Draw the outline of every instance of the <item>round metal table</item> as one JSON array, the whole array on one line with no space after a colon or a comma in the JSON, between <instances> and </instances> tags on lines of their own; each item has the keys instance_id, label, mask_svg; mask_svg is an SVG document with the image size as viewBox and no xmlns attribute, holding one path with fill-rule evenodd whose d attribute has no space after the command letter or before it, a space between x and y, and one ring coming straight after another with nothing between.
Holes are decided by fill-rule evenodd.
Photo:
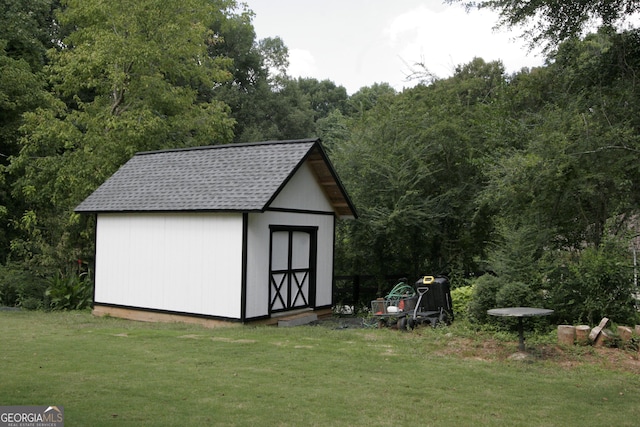
<instances>
[{"instance_id":1,"label":"round metal table","mask_svg":"<svg viewBox=\"0 0 640 427\"><path fill-rule=\"evenodd\" d=\"M527 317L546 316L550 315L555 311L548 309L529 307L508 307L504 308L489 309L486 313L493 316L506 317L518 317L519 346L518 347L520 351L524 351L525 349L522 317Z\"/></svg>"}]
</instances>

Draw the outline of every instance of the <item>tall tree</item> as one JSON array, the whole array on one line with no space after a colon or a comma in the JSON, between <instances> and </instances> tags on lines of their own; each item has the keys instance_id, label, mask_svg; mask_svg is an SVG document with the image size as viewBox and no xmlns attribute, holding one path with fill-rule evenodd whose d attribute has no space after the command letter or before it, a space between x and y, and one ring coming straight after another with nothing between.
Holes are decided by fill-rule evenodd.
<instances>
[{"instance_id":1,"label":"tall tree","mask_svg":"<svg viewBox=\"0 0 640 427\"><path fill-rule=\"evenodd\" d=\"M211 93L218 83L231 77L224 67L228 59L208 56L208 47L218 42L216 35L210 29L212 22L230 13L235 5L233 1L187 0L177 3L160 0L126 1L66 0L56 17L60 25L73 29L49 55L50 64L46 69L52 90L48 103L33 112L25 113L20 153L11 159L9 170L16 179L13 191L15 196L23 199L27 205L19 223L25 237L13 241L14 255L43 265L58 266L78 257L90 257L92 253L86 220L72 213L72 208L108 177L136 151L227 142L231 139L233 123L224 104L212 99Z\"/></svg>"},{"instance_id":2,"label":"tall tree","mask_svg":"<svg viewBox=\"0 0 640 427\"><path fill-rule=\"evenodd\" d=\"M214 94L215 98L228 104L231 108L231 115L236 121L234 142L244 142L273 139L290 139L308 137L315 135L314 121L327 113L321 108L329 108L327 102L337 104L340 97L340 88L331 82L317 82L310 78L308 83L303 79L292 79L285 74L288 66L288 49L279 37L255 40L255 33L250 23L252 14L246 10L242 15L219 26L223 41L210 49L211 54L228 57L232 60L228 68L234 79L221 85ZM342 88L345 100L347 91Z\"/></svg>"},{"instance_id":3,"label":"tall tree","mask_svg":"<svg viewBox=\"0 0 640 427\"><path fill-rule=\"evenodd\" d=\"M637 81L636 73L640 64L640 39L637 30L620 34L598 33L581 40L570 40L561 45L547 69L528 74L522 73L510 84L508 102L511 106L516 99L520 110L511 115L511 128L520 140L495 159L488 159L490 183L485 194L492 194L491 203L509 217L512 224L534 226L546 235L540 245L577 249L586 244L598 246L607 232L606 226L614 217L623 222L632 217L637 210L640 197L635 189L640 182L637 164L640 151Z\"/></svg>"},{"instance_id":4,"label":"tall tree","mask_svg":"<svg viewBox=\"0 0 640 427\"><path fill-rule=\"evenodd\" d=\"M542 0L482 0L478 1L456 0L447 0L448 3L462 3L468 8L485 8L497 11L500 15L500 25L511 27L524 27L533 47L540 43L547 43L549 47L555 47L561 42L570 38L583 36L588 32L598 26L621 29L625 19L640 10L640 1L634 0L594 0L572 1Z\"/></svg>"},{"instance_id":5,"label":"tall tree","mask_svg":"<svg viewBox=\"0 0 640 427\"><path fill-rule=\"evenodd\" d=\"M314 122L327 117L332 111L337 110L344 114L348 97L346 89L342 86L337 85L333 82L329 80L324 80L320 81L313 78L298 78L297 83L300 89L309 99L311 107L314 112Z\"/></svg>"},{"instance_id":6,"label":"tall tree","mask_svg":"<svg viewBox=\"0 0 640 427\"><path fill-rule=\"evenodd\" d=\"M487 138L491 125L489 109L494 99L499 96L504 80L504 71L501 63L488 63L476 58L472 63L461 66L452 78L409 89L400 94L388 94L375 98L371 107L355 114L352 118L350 140L334 145L332 152L339 170L352 194L360 213L360 220L352 225L344 225L339 242L346 246L345 256L354 255L351 259L352 269L375 268L377 274L409 273L415 276L428 273L467 274L477 270L475 258L481 256L491 225L486 211L477 209L473 201L483 185L479 161L489 148Z\"/></svg>"},{"instance_id":7,"label":"tall tree","mask_svg":"<svg viewBox=\"0 0 640 427\"><path fill-rule=\"evenodd\" d=\"M53 5L51 0L5 0L0 5L0 89L0 264L6 261L9 250L9 242L15 235L15 231L10 225L22 209L21 199L11 197L10 190L13 181L4 172L10 157L19 153L19 129L23 122L22 115L28 111L32 111L44 101L45 93L45 82L40 73L45 63L45 53L57 36L53 30Z\"/></svg>"},{"instance_id":8,"label":"tall tree","mask_svg":"<svg viewBox=\"0 0 640 427\"><path fill-rule=\"evenodd\" d=\"M212 28L219 37L221 42L211 46L209 50L211 56L231 58L226 69L233 75L232 79L220 85L213 96L231 106L231 115L236 121L234 141L241 142L272 139L287 139L316 136L315 123L325 117L336 108L342 110L348 97L345 89L328 80L322 81L309 78L292 79L287 75L288 59L288 49L280 37L257 40L251 21L254 15L250 10L241 8L241 12L229 18L221 19L215 22Z\"/></svg>"}]
</instances>

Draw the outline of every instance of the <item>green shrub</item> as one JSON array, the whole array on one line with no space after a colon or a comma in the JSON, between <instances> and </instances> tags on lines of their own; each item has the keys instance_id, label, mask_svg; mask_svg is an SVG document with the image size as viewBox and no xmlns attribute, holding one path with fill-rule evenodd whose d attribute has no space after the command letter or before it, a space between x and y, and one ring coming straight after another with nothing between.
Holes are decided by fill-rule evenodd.
<instances>
[{"instance_id":1,"label":"green shrub","mask_svg":"<svg viewBox=\"0 0 640 427\"><path fill-rule=\"evenodd\" d=\"M468 318L469 314L469 305L472 299L473 287L472 285L469 285L456 288L451 291L452 303L453 307L454 315L457 319L464 319Z\"/></svg>"},{"instance_id":2,"label":"green shrub","mask_svg":"<svg viewBox=\"0 0 640 427\"><path fill-rule=\"evenodd\" d=\"M528 306L533 307L537 307L541 306L541 300L531 286L531 285L520 282L507 282L500 288L496 294L496 307L524 307Z\"/></svg>"},{"instance_id":3,"label":"green shrub","mask_svg":"<svg viewBox=\"0 0 640 427\"><path fill-rule=\"evenodd\" d=\"M506 319L497 319L488 315L487 311L494 308L526 306L541 307L543 302L539 292L531 284L515 281L509 281L500 277L486 274L476 279L474 283L470 301L468 306L469 320L476 323L490 323L499 329L512 328L516 323Z\"/></svg>"},{"instance_id":4,"label":"green shrub","mask_svg":"<svg viewBox=\"0 0 640 427\"><path fill-rule=\"evenodd\" d=\"M492 275L486 274L475 279L473 286L473 289L468 311L470 321L481 323L486 323L488 319L487 310L497 307L496 302L496 296L504 283L501 279Z\"/></svg>"},{"instance_id":5,"label":"green shrub","mask_svg":"<svg viewBox=\"0 0 640 427\"><path fill-rule=\"evenodd\" d=\"M606 317L619 324L634 324L639 320L632 295L634 289L631 264L627 249L611 242L596 248L587 248L578 253L562 253L555 256L555 264L550 271L549 278L548 300L558 322L573 324L597 324L601 318Z\"/></svg>"},{"instance_id":6,"label":"green shrub","mask_svg":"<svg viewBox=\"0 0 640 427\"><path fill-rule=\"evenodd\" d=\"M544 302L540 296L540 293L535 291L534 287L530 284L519 282L506 282L499 290L496 295L496 307L544 307ZM500 330L507 330L516 331L518 326L518 319L509 317L503 317L501 318L493 318L493 322ZM529 330L535 329L540 330L545 329L550 319L541 317L537 317L529 319L524 323L524 327Z\"/></svg>"},{"instance_id":7,"label":"green shrub","mask_svg":"<svg viewBox=\"0 0 640 427\"><path fill-rule=\"evenodd\" d=\"M25 268L22 265L11 263L4 266L0 266L0 305L11 307L21 307L27 309L37 309L42 308L44 296L46 288L46 282L38 273Z\"/></svg>"},{"instance_id":8,"label":"green shrub","mask_svg":"<svg viewBox=\"0 0 640 427\"><path fill-rule=\"evenodd\" d=\"M0 281L0 306L14 307L18 305L18 293L16 283L12 281L1 278Z\"/></svg>"},{"instance_id":9,"label":"green shrub","mask_svg":"<svg viewBox=\"0 0 640 427\"><path fill-rule=\"evenodd\" d=\"M49 279L49 286L46 291L46 295L48 300L48 307L52 310L77 310L89 307L92 301L93 285L87 272L78 273L72 272L65 273L59 272Z\"/></svg>"}]
</instances>

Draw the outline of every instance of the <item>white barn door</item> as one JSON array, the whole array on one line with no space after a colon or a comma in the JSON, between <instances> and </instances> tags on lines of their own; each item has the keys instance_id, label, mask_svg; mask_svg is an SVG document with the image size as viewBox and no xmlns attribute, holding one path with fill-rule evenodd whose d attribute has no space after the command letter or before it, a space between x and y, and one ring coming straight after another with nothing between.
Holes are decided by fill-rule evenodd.
<instances>
[{"instance_id":1,"label":"white barn door","mask_svg":"<svg viewBox=\"0 0 640 427\"><path fill-rule=\"evenodd\" d=\"M317 234L317 227L270 226L271 236L270 240L269 307L270 313L290 310L315 306L316 280Z\"/></svg>"}]
</instances>

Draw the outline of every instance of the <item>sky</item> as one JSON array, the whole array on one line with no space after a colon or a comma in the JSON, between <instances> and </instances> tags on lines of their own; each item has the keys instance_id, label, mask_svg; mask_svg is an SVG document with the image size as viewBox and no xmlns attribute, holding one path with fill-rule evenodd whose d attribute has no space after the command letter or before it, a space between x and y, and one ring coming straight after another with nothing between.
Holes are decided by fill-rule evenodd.
<instances>
[{"instance_id":1,"label":"sky","mask_svg":"<svg viewBox=\"0 0 640 427\"><path fill-rule=\"evenodd\" d=\"M439 0L242 0L255 14L253 23L258 39L280 36L288 48L290 65L287 73L292 77L311 77L320 80L328 79L346 88L351 95L363 87L385 82L398 90L415 85L417 81L407 81L407 77L419 62L425 64L430 73L442 78L451 76L456 66L470 62L476 56L488 61L502 60L508 72L518 71L522 68L542 65L545 58L537 51L529 52L524 41L518 37L519 32L493 31L498 15L489 11L466 11L459 5L448 5Z\"/></svg>"}]
</instances>

